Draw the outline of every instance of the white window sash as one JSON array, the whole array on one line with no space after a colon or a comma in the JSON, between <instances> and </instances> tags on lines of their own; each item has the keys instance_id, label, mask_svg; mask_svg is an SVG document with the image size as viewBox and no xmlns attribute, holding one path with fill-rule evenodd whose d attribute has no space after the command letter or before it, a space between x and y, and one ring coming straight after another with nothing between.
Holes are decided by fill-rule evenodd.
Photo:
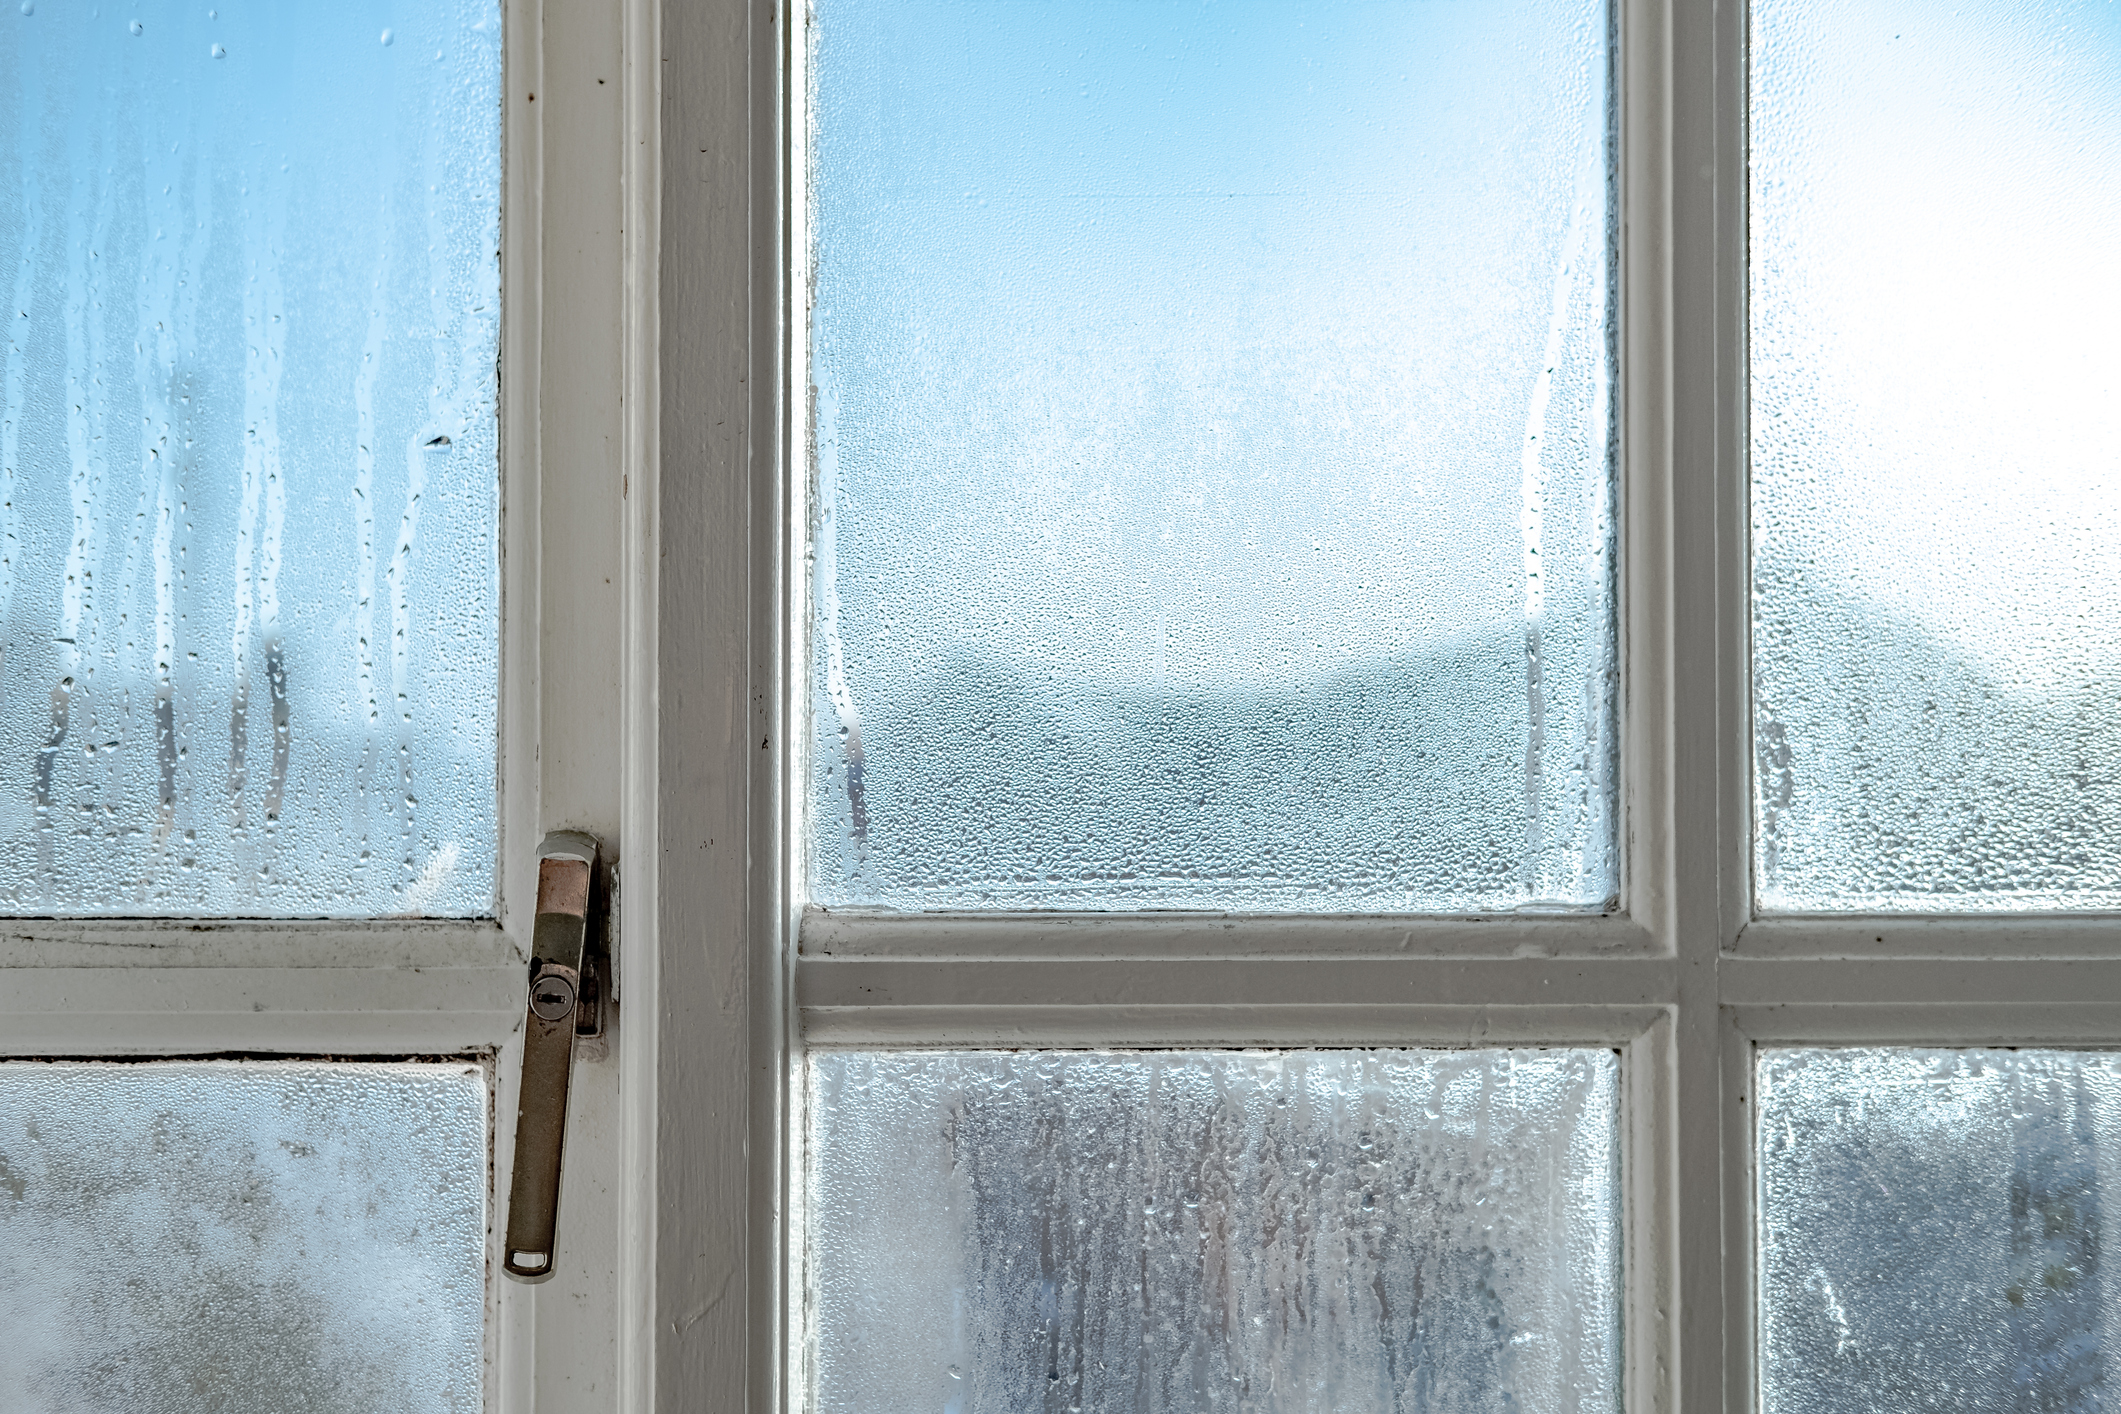
<instances>
[{"instance_id":1,"label":"white window sash","mask_svg":"<svg viewBox=\"0 0 2121 1414\"><path fill-rule=\"evenodd\" d=\"M2121 957L2110 920L2078 918L1752 918L1746 459L1745 8L1713 0L1621 0L1623 884L1620 913L1601 918L805 914L796 887L804 623L802 273L800 19L771 0L696 0L661 7L660 645L660 984L653 1322L656 1409L802 1410L798 1065L804 1050L825 1047L1605 1044L1620 1049L1626 1078L1627 1408L1745 1413L1754 1406L1750 1093L1754 1047L1779 1043L2121 1044Z\"/></svg>"},{"instance_id":2,"label":"white window sash","mask_svg":"<svg viewBox=\"0 0 2121 1414\"><path fill-rule=\"evenodd\" d=\"M656 197L658 188L656 10L648 0L504 0L501 628L498 918L486 921L0 920L0 1056L137 1057L230 1054L356 1056L483 1055L494 1069L485 1407L492 1414L551 1413L652 1407L653 1153L655 1130L655 610ZM586 828L607 840L634 911L615 960L626 1022L614 1018L603 1058L578 1059L572 1095L557 1274L536 1288L499 1279L538 841L550 828Z\"/></svg>"}]
</instances>

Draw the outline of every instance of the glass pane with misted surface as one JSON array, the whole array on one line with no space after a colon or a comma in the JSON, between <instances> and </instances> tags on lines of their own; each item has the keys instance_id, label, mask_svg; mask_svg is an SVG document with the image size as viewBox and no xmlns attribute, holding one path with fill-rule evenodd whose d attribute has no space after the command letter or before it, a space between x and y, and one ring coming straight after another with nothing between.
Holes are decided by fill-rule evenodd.
<instances>
[{"instance_id":1,"label":"glass pane with misted surface","mask_svg":"<svg viewBox=\"0 0 2121 1414\"><path fill-rule=\"evenodd\" d=\"M490 915L493 904L497 660L500 14L493 0L416 5L248 0L134 7L46 1L8 5L0 22L0 280L8 291L0 429L0 702L0 910L17 914Z\"/></svg>"},{"instance_id":2,"label":"glass pane with misted surface","mask_svg":"<svg viewBox=\"0 0 2121 1414\"><path fill-rule=\"evenodd\" d=\"M1839 1414L1853 1410L2037 1410L2065 1414L2113 1407L2121 1346L2121 1275L2103 1238L2106 1185L2121 1187L2121 1058L2106 1052L1963 1050L1774 1050L1758 1063L1760 1389L1764 1414Z\"/></svg>"},{"instance_id":3,"label":"glass pane with misted surface","mask_svg":"<svg viewBox=\"0 0 2121 1414\"><path fill-rule=\"evenodd\" d=\"M810 895L826 905L907 909L1047 907L1449 912L1602 907L1615 895L1612 487L1615 232L1609 14L1601 0L1211 3L988 5L966 0L816 0L809 29Z\"/></svg>"},{"instance_id":4,"label":"glass pane with misted surface","mask_svg":"<svg viewBox=\"0 0 2121 1414\"><path fill-rule=\"evenodd\" d=\"M2121 383L2113 350L2121 312L2121 8L2105 0L1758 0L1751 8L1751 417L1756 873L1764 910L2038 911L2121 908L2121 713Z\"/></svg>"},{"instance_id":5,"label":"glass pane with misted surface","mask_svg":"<svg viewBox=\"0 0 2121 1414\"><path fill-rule=\"evenodd\" d=\"M488 1080L477 1064L182 1062L130 1064L0 1062L0 1405L41 1414L401 1411L405 1414L478 1414L483 1404Z\"/></svg>"},{"instance_id":6,"label":"glass pane with misted surface","mask_svg":"<svg viewBox=\"0 0 2121 1414\"><path fill-rule=\"evenodd\" d=\"M886 1409L982 1414L1287 1410L1570 1414L1621 1409L1619 1063L1611 1050L1143 1053L830 1053L810 1059L807 1248L812 1398L820 1414Z\"/></svg>"}]
</instances>

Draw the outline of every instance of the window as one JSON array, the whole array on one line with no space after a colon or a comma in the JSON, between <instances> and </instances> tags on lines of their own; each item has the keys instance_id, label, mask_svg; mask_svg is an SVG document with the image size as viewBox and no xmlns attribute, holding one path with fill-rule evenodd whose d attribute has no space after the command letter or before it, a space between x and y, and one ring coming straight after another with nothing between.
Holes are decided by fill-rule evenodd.
<instances>
[{"instance_id":1,"label":"window","mask_svg":"<svg viewBox=\"0 0 2121 1414\"><path fill-rule=\"evenodd\" d=\"M512 1115L528 842L553 825L594 828L619 854L619 1008L610 1062L577 1071L557 1278L537 1289L481 1281L485 1408L829 1408L868 1378L949 1407L958 1384L1041 1399L1079 1387L1020 1351L986 1372L872 1358L972 1273L1005 1297L947 1338L992 1356L1052 1312L1104 1310L1047 1278L1176 1257L1150 1292L1176 1331L1256 1315L1265 1225L1312 1219L1352 1247L1387 1223L1450 1291L1470 1282L1443 1189L1503 1180L1584 1222L1516 1221L1507 1303L1546 1361L1601 1407L1790 1411L2024 1392L2072 1408L2099 1379L2098 1199L2121 1014L2112 914L2102 612L2113 196L2113 17L2091 0L1930 12L1847 0L1620 0L1540 46L1537 73L1431 66L1478 113L1521 82L1556 84L1510 131L1586 140L1482 218L1533 208L1547 224L1501 348L1531 372L1388 364L1420 263L1351 273L1345 251L1423 200L1427 235L1499 270L1529 248L1438 215L1484 165L1436 158L1417 192L1368 145L1416 109L1307 111L1278 61L1391 81L1391 26L1495 17L1479 6L1249 7L1269 41L1236 45L1215 12L1138 7L1053 65L1053 92L1012 110L1009 29L1066 12L925 6L547 3L503 13L497 922L227 917L175 894L161 916L10 920L3 1049L117 1094L99 1063L231 1093L290 1117L260 1153L198 1141L181 1174L276 1173L318 1139L388 1147L413 1106L275 1100L293 1068L325 1060L459 1118L467 1064L493 1076L492 1125ZM1443 772L1452 813L1316 788L1392 709L1360 671L1436 553L1487 568L1438 587L1507 606L1463 714L1480 768ZM1194 390L1347 350L1289 321L1253 330L1254 364L1208 368L1170 330L1227 331L1258 303L1177 300L1138 264L1192 249L1204 281L1250 259L1269 304L1313 252L1312 293L1376 335L1297 415L1362 473L1328 475L1255 421L1202 419ZM913 192L1003 138L1064 164L1085 103L1124 133L1135 176L1239 149L1275 179L1299 169L1310 124L1345 122L1325 178L1216 186L1280 201L1301 240L1244 250L1225 215L1150 225L1118 184L1052 198L1034 166ZM1030 306L966 282L984 317L906 342L908 290L873 272L835 286L812 199L849 173L930 205L886 257L961 274L1030 211L1029 248L1067 258ZM1110 517L1085 555L1081 498L979 480L966 441L998 428L1063 473L1093 446L1076 398L1128 436L1170 432L1154 521ZM1482 533L1453 538L1396 501L1372 451L1506 427ZM857 27L894 14L851 77L938 74L907 127L832 150L833 109L806 106L839 16ZM903 499L900 534L877 534L879 361L915 352L965 394L903 403L905 430L957 469ZM1304 1357L1367 1408L1400 1396L1313 1325L1217 1347L1231 1388ZM1011 715L910 712L938 662L963 680L1000 651L1046 675ZM1260 96L1195 127L1104 76L1173 57L1169 92L1197 97L1216 61ZM1239 631L1266 642L1283 584L1382 607L1217 668ZM1044 540L1039 572L1076 595L1007 624L1005 531ZM1235 1188L1299 1135L1337 1175L1277 1206ZM1204 456L1232 445L1284 479L1243 507L1202 496ZM7 712L18 799L54 729L50 684ZM253 661L245 798L272 782L273 671ZM1229 738L1204 830L1158 834L1209 743ZM1498 1389L1491 1336L1452 1329L1443 1389ZM1046 1268L1007 1260L1026 1215L1090 1234ZM1158 348L1083 337L1129 299L1165 319ZM1066 737L1018 787L982 731ZM1828 563L1860 511L1921 549ZM1922 1323L1902 1294L1976 1284L1963 1324ZM1472 1179L1448 1127L1463 1113L1505 1140ZM240 57L196 15L169 21L203 68ZM407 54L414 23L376 12L360 62ZM956 575L900 624L877 583ZM873 1270L903 1282L898 1306L851 1309L847 1281ZM1077 1186L937 1212L977 1180L1003 1195L1058 1172ZM1208 1285L1202 1211L1240 1238ZM1900 225L1889 248L1836 235L1883 208ZM1884 596L1891 633L1851 619L1852 583ZM952 810L947 850L920 844L923 798ZM1138 1359L1144 1324L1117 1318L1092 1334ZM140 809L161 809L162 756L142 754ZM1515 1157L1568 1150L1576 1187ZM1457 821L1404 859L1377 841ZM1348 691L1273 700L1292 672ZM922 1260L893 1266L877 1243L912 1231ZM10 38L11 105L38 93ZM31 1196L10 1153L0 1213ZM1093 619L1103 660L1060 652ZM1427 782L1403 751L1364 767ZM945 1125L968 1167L938 1174ZM1878 1182L1935 1200L1873 1203ZM1936 478L1902 484L1910 447Z\"/></svg>"},{"instance_id":2,"label":"window","mask_svg":"<svg viewBox=\"0 0 2121 1414\"><path fill-rule=\"evenodd\" d=\"M2061 1117L1964 1200L2067 1207L2098 1144L2102 1049L2121 1045L2102 860L2103 711L2083 704L2036 728L2053 747L2004 780L2028 699L1983 698L1982 662L1932 660L1920 687L1869 649L1910 639L1846 622L1848 594L1788 528L1853 538L1889 523L1937 531L1933 561L1905 560L1894 592L1931 621L1987 603L1989 656L2018 674L2094 661L2029 627L2096 581L2096 514L2079 492L2103 448L2104 362L2009 376L1957 408L1950 438L1907 422L1952 384L1879 409L1923 446L1978 459L1999 443L2059 451L2050 501L2020 500L2007 546L1974 461L1932 499L1821 512L1820 445L1895 462L1876 417L1821 388L1885 343L1891 377L1942 377L1975 316L2032 349L2056 306L2015 297L2072 279L2071 307L2102 310L2110 292L2083 246L2110 196L2111 27L2101 7L1965 8L1955 20L1832 3L1625 3L1614 10L1614 897L1538 889L1573 908L1538 914L1496 904L1518 877L1454 906L1239 893L1208 869L1163 888L1108 876L1063 892L1009 852L1038 831L969 728L1012 730L1011 720L913 721L930 749L887 763L879 748L944 642L1007 643L1043 686L1107 708L1067 719L1026 800L1157 796L1155 736L1129 724L1126 689L1186 671L1182 593L1155 611L1068 599L1045 621L1003 620L991 585L1016 544L1068 545L1091 509L974 475L973 437L1015 438L1010 467L1084 403L1175 428L1197 412L1176 353L1166 403L1115 400L1103 381L1132 350L1089 359L1080 331L1125 274L1127 229L1054 239L1066 191L1039 204L1029 156L1067 148L1070 99L1090 88L1116 134L1150 133L1113 76L1159 55L1158 96L1190 96L1181 59L1227 44L1234 13L1139 11L1140 44L1082 42L1015 106L983 107L1042 19L986 10L937 42L943 10L823 1L792 17L752 10L744 67L720 45L736 13L670 12L665 255L691 282L665 290L665 455L701 473L665 480L664 532L715 548L665 570L665 614L695 621L727 655L664 678L664 746L689 762L666 791L666 848L700 864L663 918L714 940L665 979L751 1020L665 1066L663 1084L705 1088L717 1065L750 1076L747 1109L693 1117L688 1164L664 1169L663 1251L720 1255L663 1270L674 1322L659 1369L723 1404L832 1408L850 1359L823 1260L870 1272L850 1222L876 1224L888 1179L826 1162L858 1141L923 1174L932 1104L961 1107L1011 1065L1104 1068L1245 1065L1263 1053L1492 1056L1538 1046L1618 1054L1621 1385L1629 1407L1798 1409L1893 1394L1847 1366L1827 1311L1895 1299L1791 1267L1831 1232L1764 1238L1782 1203L1830 1201L1866 1131L1820 1131L1798 1170L1758 1110L1921 1085L1933 1105L2001 1106L2022 1092ZM1041 303L959 278L964 323L916 318L926 280L1019 238L1072 259ZM1897 245L1849 247L1845 303L1812 314L1832 245L1799 269L1788 212L1822 224L1927 201L1947 210ZM836 287L815 193L837 180L879 201L927 202L910 238L840 255L880 266ZM957 109L898 136L808 85L833 62L833 18L877 33L848 52L850 90ZM954 823L929 875L893 861L908 770L963 774L930 792ZM2006 1212L1979 1240L2015 1251L1996 1272L2081 1266L2082 1224L2042 1236ZM1052 645L1074 642L1066 611L1097 615L1132 654L1102 699ZM2040 1350L2082 1326L2069 1306L2012 1306L2014 1350ZM1210 547L1197 588L1253 553L1242 524L1170 523ZM921 475L888 505L878 436L930 447ZM1120 810L1056 845L1145 858ZM947 389L879 424L895 358ZM1141 1188L1140 1252L1189 1220ZM940 564L966 589L907 610L905 582ZM2008 388L2070 409L2035 430L2010 419ZM1027 564L1057 585L1109 550L1096 545ZM2050 260L1968 254L2033 230ZM1258 830L1299 856L1341 821L1307 835L1276 820ZM1974 554L2009 588L1978 593L1950 570ZM1875 317L1882 300L1937 332L1916 340ZM994 160L991 182L955 182L971 152ZM985 1109L982 1135L1043 1114ZM1007 367L970 355L977 338L1015 351ZM860 1074L871 1110L830 1097ZM1804 186L1820 142L1840 166ZM960 1281L944 1254L915 1283ZM1381 44L1342 55L1351 72L1379 62ZM1808 1302L1798 1343L1778 1301ZM1192 151L1172 118L1157 155ZM1900 1141L1942 1156L1911 1117ZM1113 140L1115 163L1158 146Z\"/></svg>"},{"instance_id":3,"label":"window","mask_svg":"<svg viewBox=\"0 0 2121 1414\"><path fill-rule=\"evenodd\" d=\"M654 368L624 294L653 258L630 202L648 201L654 93L631 68L650 17L616 4L248 5L128 11L48 2L10 6L0 43L0 244L11 302L0 437L4 701L0 1196L10 1226L8 1400L41 1408L368 1407L516 1411L648 1388L641 1341L620 1340L646 1279L641 1244L621 1237L652 1121L616 1072L652 1073L653 929L640 925L642 1027L612 1026L605 1058L579 1065L557 1275L535 1288L498 1280L539 838L556 826L595 830L652 899L652 849L629 861L623 841L649 838L653 618L641 618L646 457L633 393Z\"/></svg>"}]
</instances>

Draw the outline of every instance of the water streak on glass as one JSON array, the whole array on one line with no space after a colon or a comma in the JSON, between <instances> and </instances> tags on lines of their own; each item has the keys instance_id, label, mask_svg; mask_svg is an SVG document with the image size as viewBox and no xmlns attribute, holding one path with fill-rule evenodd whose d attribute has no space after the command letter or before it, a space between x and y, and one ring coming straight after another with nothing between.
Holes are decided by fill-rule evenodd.
<instances>
[{"instance_id":1,"label":"water streak on glass","mask_svg":"<svg viewBox=\"0 0 2121 1414\"><path fill-rule=\"evenodd\" d=\"M819 1412L924 1408L954 1414L1116 1414L1120 1411L1452 1411L1532 1414L1621 1409L1618 1059L1610 1050L1450 1052L826 1053L808 1061L807 1306L812 1397Z\"/></svg>"},{"instance_id":2,"label":"water streak on glass","mask_svg":"<svg viewBox=\"0 0 2121 1414\"><path fill-rule=\"evenodd\" d=\"M494 0L425 4L226 1L214 9L23 3L0 21L0 277L8 291L0 457L0 847L0 913L483 916L493 910L498 599L497 378L501 17Z\"/></svg>"},{"instance_id":3,"label":"water streak on glass","mask_svg":"<svg viewBox=\"0 0 2121 1414\"><path fill-rule=\"evenodd\" d=\"M2121 318L2121 7L2106 0L1756 0L1751 9L1751 430L1756 856L1759 907L1774 912L2121 909L2121 562L2121 365L2113 352Z\"/></svg>"},{"instance_id":4,"label":"water streak on glass","mask_svg":"<svg viewBox=\"0 0 2121 1414\"><path fill-rule=\"evenodd\" d=\"M2104 1186L2121 1175L2121 1058L2110 1052L1881 1049L1763 1051L1758 1066L1760 1384L1763 1414L1837 1414L1850 1410L2022 1410L2077 1414L2113 1407L2115 1391L2106 1346L2121 1339L2121 1272L2104 1260Z\"/></svg>"},{"instance_id":5,"label":"water streak on glass","mask_svg":"<svg viewBox=\"0 0 2121 1414\"><path fill-rule=\"evenodd\" d=\"M0 1404L40 1414L222 1414L226 1411L303 1411L307 1414L477 1414L483 1407L488 1078L473 1064L176 1063L124 1064L0 1062L0 1371Z\"/></svg>"},{"instance_id":6,"label":"water streak on glass","mask_svg":"<svg viewBox=\"0 0 2121 1414\"><path fill-rule=\"evenodd\" d=\"M809 36L811 578L810 896L826 905L907 909L1053 907L1445 912L1605 907L1615 894L1612 504L1615 193L1608 8L1599 0L1385 3L1328 0L997 6L962 0L813 0Z\"/></svg>"}]
</instances>

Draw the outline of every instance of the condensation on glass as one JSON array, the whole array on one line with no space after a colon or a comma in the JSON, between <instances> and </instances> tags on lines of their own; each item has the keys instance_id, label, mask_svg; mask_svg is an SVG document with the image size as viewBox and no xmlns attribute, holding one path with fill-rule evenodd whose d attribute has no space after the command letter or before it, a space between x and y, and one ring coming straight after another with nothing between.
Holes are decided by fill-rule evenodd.
<instances>
[{"instance_id":1,"label":"condensation on glass","mask_svg":"<svg viewBox=\"0 0 2121 1414\"><path fill-rule=\"evenodd\" d=\"M809 1388L818 1414L893 1408L967 1414L1366 1410L1569 1414L1621 1408L1618 1056L1608 1050L1410 1051L1265 1052L819 1053L808 1060L807 1293Z\"/></svg>"},{"instance_id":2,"label":"condensation on glass","mask_svg":"<svg viewBox=\"0 0 2121 1414\"><path fill-rule=\"evenodd\" d=\"M18 914L483 916L493 911L498 633L497 400L500 12L494 1L94 5L45 0L0 10L0 280L8 291L0 436L0 847L0 910Z\"/></svg>"},{"instance_id":3,"label":"condensation on glass","mask_svg":"<svg viewBox=\"0 0 2121 1414\"><path fill-rule=\"evenodd\" d=\"M1615 225L1609 12L1602 0L1361 4L1329 0L986 5L969 0L812 0L808 55L810 546L809 894L824 905L904 909L1081 907L1443 912L1605 907L1615 895L1613 506Z\"/></svg>"},{"instance_id":4,"label":"condensation on glass","mask_svg":"<svg viewBox=\"0 0 2121 1414\"><path fill-rule=\"evenodd\" d=\"M2113 348L2121 317L2121 8L2105 0L1756 0L1751 9L1751 429L1756 855L1760 908L1785 912L2117 909L2121 901L2121 538L2121 383Z\"/></svg>"},{"instance_id":5,"label":"condensation on glass","mask_svg":"<svg viewBox=\"0 0 2121 1414\"><path fill-rule=\"evenodd\" d=\"M178 1414L301 1410L308 1414L478 1414L483 1405L488 1080L473 1064L166 1062L131 1064L0 1062L0 1404L41 1414Z\"/></svg>"},{"instance_id":6,"label":"condensation on glass","mask_svg":"<svg viewBox=\"0 0 2121 1414\"><path fill-rule=\"evenodd\" d=\"M1763 1051L1757 1066L1761 1387L1763 1414L1833 1414L1862 1409L2037 1410L2068 1414L2113 1406L2109 1341L2121 1345L2121 1275L2104 1250L2104 1187L2121 1179L2121 1058L2110 1052L1879 1049Z\"/></svg>"}]
</instances>

